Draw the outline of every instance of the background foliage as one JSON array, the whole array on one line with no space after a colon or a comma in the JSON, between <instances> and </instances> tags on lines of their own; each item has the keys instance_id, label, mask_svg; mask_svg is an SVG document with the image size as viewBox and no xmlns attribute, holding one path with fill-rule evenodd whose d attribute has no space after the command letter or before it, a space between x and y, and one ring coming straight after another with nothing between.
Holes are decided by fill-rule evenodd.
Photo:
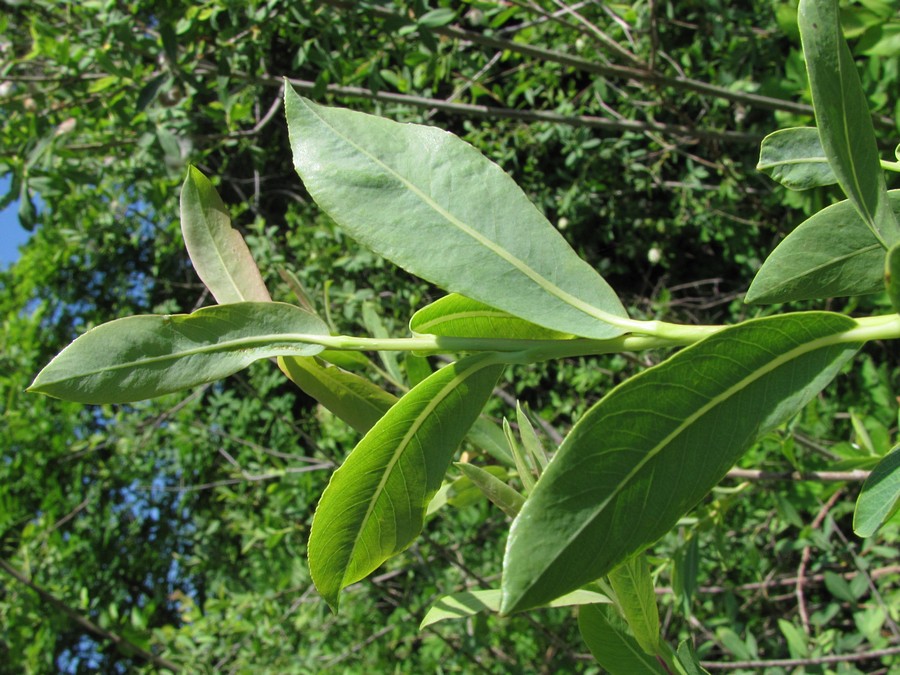
<instances>
[{"instance_id":1,"label":"background foliage","mask_svg":"<svg viewBox=\"0 0 900 675\"><path fill-rule=\"evenodd\" d=\"M838 196L833 187L789 194L754 170L761 136L779 126L811 124L809 97L791 2L642 2L617 4L544 2L63 2L7 2L0 17L0 172L13 178L5 204L18 199L20 222L33 233L18 262L2 273L0 552L5 571L0 599L0 669L31 672L150 669L147 655L208 671L360 672L366 670L528 672L590 671L592 667L569 610L416 628L434 598L475 584L500 567L504 515L461 493L427 523L424 540L344 597L341 614L333 617L311 588L305 552L312 510L331 470L358 440L354 431L317 409L267 363L192 393L128 406L80 406L22 394L30 379L62 346L91 325L140 312L187 311L212 302L189 266L177 222L177 195L188 161L214 176L277 301L292 296L278 269L292 270L340 332L402 334L410 314L435 296L433 290L360 248L315 211L291 167L280 89L283 75L317 100L449 129L467 139L508 171L577 250L625 295L635 315L699 322L740 320L752 313L739 301L766 252L805 216ZM744 482L732 477L657 548L677 561L653 569L662 586L664 633L673 642L693 631L703 660L723 662L849 654L898 645L897 524L862 542L850 534L855 484L804 481ZM868 468L893 444L897 417L895 347L874 345L823 399L747 453L742 466L773 471ZM550 442L607 389L654 356L572 360L507 372L500 397L527 402ZM900 113L896 6L872 0L846 3L843 16L882 142L892 149ZM884 297L834 301L831 310L888 307ZM828 667L840 672L876 672L890 661L873 659ZM512 418L511 407L488 412Z\"/></svg>"}]
</instances>

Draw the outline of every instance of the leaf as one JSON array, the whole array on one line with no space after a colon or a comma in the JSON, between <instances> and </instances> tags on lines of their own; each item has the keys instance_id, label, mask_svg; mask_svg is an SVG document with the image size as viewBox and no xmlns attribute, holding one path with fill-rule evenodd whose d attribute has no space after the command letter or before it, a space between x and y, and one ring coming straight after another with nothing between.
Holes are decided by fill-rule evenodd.
<instances>
[{"instance_id":1,"label":"leaf","mask_svg":"<svg viewBox=\"0 0 900 675\"><path fill-rule=\"evenodd\" d=\"M431 606L420 624L419 630L441 621L463 619L484 612L497 613L500 603L501 593L499 589L460 592L444 596ZM610 603L609 598L597 592L586 590L577 590L550 603L548 607L560 607L591 604Z\"/></svg>"},{"instance_id":2,"label":"leaf","mask_svg":"<svg viewBox=\"0 0 900 675\"><path fill-rule=\"evenodd\" d=\"M345 371L338 367L323 365L313 358L288 358L279 358L279 365L283 371L300 389L320 403L324 407L357 431L364 434L384 415L397 400L395 396L366 379Z\"/></svg>"},{"instance_id":3,"label":"leaf","mask_svg":"<svg viewBox=\"0 0 900 675\"><path fill-rule=\"evenodd\" d=\"M769 256L757 273L746 295L745 303L760 304L835 297L873 293L883 289L884 250L847 199L820 211L805 221L783 240ZM900 213L900 189L888 192L891 206L895 212Z\"/></svg>"},{"instance_id":4,"label":"leaf","mask_svg":"<svg viewBox=\"0 0 900 675\"><path fill-rule=\"evenodd\" d=\"M609 575L609 581L616 595L617 604L638 644L645 653L656 656L660 650L660 624L655 592L649 568L643 554L631 558L612 570Z\"/></svg>"},{"instance_id":5,"label":"leaf","mask_svg":"<svg viewBox=\"0 0 900 675\"><path fill-rule=\"evenodd\" d=\"M809 655L809 650L808 639L806 635L791 623L783 619L778 619L778 625L786 639L791 657L795 659L806 659Z\"/></svg>"},{"instance_id":6,"label":"leaf","mask_svg":"<svg viewBox=\"0 0 900 675\"><path fill-rule=\"evenodd\" d=\"M895 311L900 312L900 244L891 247L888 251L885 257L884 279L885 285L889 299Z\"/></svg>"},{"instance_id":7,"label":"leaf","mask_svg":"<svg viewBox=\"0 0 900 675\"><path fill-rule=\"evenodd\" d=\"M317 507L309 540L309 562L311 575L319 592L334 609L338 607L340 589L365 577L390 557L404 550L420 532L428 503L439 487L455 450L481 411L503 369L493 353L471 356L442 368L407 393L374 425L333 475Z\"/></svg>"},{"instance_id":8,"label":"leaf","mask_svg":"<svg viewBox=\"0 0 900 675\"><path fill-rule=\"evenodd\" d=\"M507 174L468 144L449 133L434 128L396 122L356 112L317 106L286 86L285 103L295 167L312 197L331 218L367 247L417 276L546 328L592 338L608 338L623 334L632 324L617 297L602 277L577 255Z\"/></svg>"},{"instance_id":9,"label":"leaf","mask_svg":"<svg viewBox=\"0 0 900 675\"><path fill-rule=\"evenodd\" d=\"M456 13L453 9L447 8L438 8L427 12L417 19L417 23L421 26L428 28L433 28L442 26L448 24L456 18Z\"/></svg>"},{"instance_id":10,"label":"leaf","mask_svg":"<svg viewBox=\"0 0 900 675\"><path fill-rule=\"evenodd\" d=\"M835 337L857 325L853 320L837 314L810 312L756 319L722 330L619 385L583 416L566 438L511 527L503 570L503 613L525 610L601 577L660 538L715 486L754 440L792 416L834 377L860 345L839 343Z\"/></svg>"},{"instance_id":11,"label":"leaf","mask_svg":"<svg viewBox=\"0 0 900 675\"><path fill-rule=\"evenodd\" d=\"M570 338L571 335L548 329L534 324L475 300L456 294L450 294L417 311L410 320L410 329L413 333L460 337L518 339L543 339L554 340Z\"/></svg>"},{"instance_id":12,"label":"leaf","mask_svg":"<svg viewBox=\"0 0 900 675\"><path fill-rule=\"evenodd\" d=\"M690 639L685 639L678 645L676 656L675 665L680 675L709 675L709 671L703 668L694 650L693 645Z\"/></svg>"},{"instance_id":13,"label":"leaf","mask_svg":"<svg viewBox=\"0 0 900 675\"><path fill-rule=\"evenodd\" d=\"M191 165L182 188L181 197L181 225L186 247L197 274L220 304L250 301L266 302L271 300L260 273L241 234L232 228L227 209L212 184L199 170Z\"/></svg>"},{"instance_id":14,"label":"leaf","mask_svg":"<svg viewBox=\"0 0 900 675\"><path fill-rule=\"evenodd\" d=\"M612 675L664 675L666 671L655 658L643 652L633 637L627 633L617 620L611 607L589 605L579 609L578 626L583 639L600 666Z\"/></svg>"},{"instance_id":15,"label":"leaf","mask_svg":"<svg viewBox=\"0 0 900 675\"><path fill-rule=\"evenodd\" d=\"M492 503L500 508L509 518L515 518L524 503L525 498L518 492L496 476L477 466L461 462L454 464Z\"/></svg>"},{"instance_id":16,"label":"leaf","mask_svg":"<svg viewBox=\"0 0 900 675\"><path fill-rule=\"evenodd\" d=\"M778 182L792 190L803 190L819 186L826 186L836 183L837 179L829 164L820 140L818 129L811 127L795 127L777 131L766 136L761 144L759 161L756 168L765 173Z\"/></svg>"},{"instance_id":17,"label":"leaf","mask_svg":"<svg viewBox=\"0 0 900 675\"><path fill-rule=\"evenodd\" d=\"M871 117L853 58L841 33L838 0L799 0L798 21L820 139L826 155L841 187L866 224L885 248L900 242L900 228L889 205Z\"/></svg>"},{"instance_id":18,"label":"leaf","mask_svg":"<svg viewBox=\"0 0 900 675\"><path fill-rule=\"evenodd\" d=\"M861 537L870 537L889 519L900 510L900 445L891 451L878 463L864 483L858 498L854 514L853 525L854 532Z\"/></svg>"},{"instance_id":19,"label":"leaf","mask_svg":"<svg viewBox=\"0 0 900 675\"><path fill-rule=\"evenodd\" d=\"M287 303L242 303L207 307L188 315L148 315L119 319L89 330L62 351L39 373L29 390L81 403L122 403L150 398L223 378L246 367L256 360L287 355L310 356L322 351L322 346L308 343L311 338L328 334L327 326L314 315Z\"/></svg>"},{"instance_id":20,"label":"leaf","mask_svg":"<svg viewBox=\"0 0 900 675\"><path fill-rule=\"evenodd\" d=\"M468 440L492 457L508 467L515 467L515 461L510 453L505 434L497 425L485 418L479 418L472 427L467 436Z\"/></svg>"}]
</instances>

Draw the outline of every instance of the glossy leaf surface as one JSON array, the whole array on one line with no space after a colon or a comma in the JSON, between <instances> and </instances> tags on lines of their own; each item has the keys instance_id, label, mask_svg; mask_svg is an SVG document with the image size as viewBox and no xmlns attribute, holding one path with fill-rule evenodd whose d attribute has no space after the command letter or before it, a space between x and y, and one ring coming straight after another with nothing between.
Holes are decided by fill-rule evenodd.
<instances>
[{"instance_id":1,"label":"glossy leaf surface","mask_svg":"<svg viewBox=\"0 0 900 675\"><path fill-rule=\"evenodd\" d=\"M595 605L580 608L578 622L581 635L597 662L612 675L662 675L666 672L655 658L645 653L616 616L612 607Z\"/></svg>"},{"instance_id":2,"label":"glossy leaf surface","mask_svg":"<svg viewBox=\"0 0 900 675\"><path fill-rule=\"evenodd\" d=\"M854 532L861 537L870 537L890 518L900 509L900 448L895 448L878 463L864 483L858 499L853 521Z\"/></svg>"},{"instance_id":3,"label":"glossy leaf surface","mask_svg":"<svg viewBox=\"0 0 900 675\"><path fill-rule=\"evenodd\" d=\"M609 581L616 595L617 603L638 644L645 653L653 655L658 654L660 647L660 622L653 583L646 560L642 554L631 558L611 571L609 575Z\"/></svg>"},{"instance_id":4,"label":"glossy leaf surface","mask_svg":"<svg viewBox=\"0 0 900 675\"><path fill-rule=\"evenodd\" d=\"M818 129L811 127L796 127L779 130L766 136L761 143L759 160L757 168L784 186L794 190L805 190L813 187L830 185L837 182L837 178L830 166L820 139Z\"/></svg>"},{"instance_id":5,"label":"glossy leaf surface","mask_svg":"<svg viewBox=\"0 0 900 675\"><path fill-rule=\"evenodd\" d=\"M440 129L396 122L347 110L318 106L286 87L285 102L295 168L318 205L361 243L403 268L450 291L457 292L544 327L589 338L609 338L626 331L602 321L608 317L626 318L625 310L608 284L573 250L508 175L469 144Z\"/></svg>"},{"instance_id":6,"label":"glossy leaf surface","mask_svg":"<svg viewBox=\"0 0 900 675\"><path fill-rule=\"evenodd\" d=\"M231 220L225 205L209 180L196 168L190 167L181 191L181 226L186 246L195 270L220 305L245 301L267 302L271 299L260 273L243 238L238 231L231 227Z\"/></svg>"},{"instance_id":7,"label":"glossy leaf surface","mask_svg":"<svg viewBox=\"0 0 900 675\"><path fill-rule=\"evenodd\" d=\"M87 331L59 354L40 372L29 390L83 403L110 403L142 400L220 379L240 370L259 359L285 355L314 355L322 350L321 346L304 342L304 338L329 334L327 326L315 316L292 305L268 302L264 303L241 303L203 308L189 315L154 315L130 317L116 320Z\"/></svg>"},{"instance_id":8,"label":"glossy leaf surface","mask_svg":"<svg viewBox=\"0 0 900 675\"><path fill-rule=\"evenodd\" d=\"M745 302L761 304L857 295L876 292L883 289L884 250L849 201L845 200L820 211L805 221L786 237L768 257L756 275L745 298ZM888 193L890 203L894 211L900 213L900 191L894 190Z\"/></svg>"},{"instance_id":9,"label":"glossy leaf surface","mask_svg":"<svg viewBox=\"0 0 900 675\"><path fill-rule=\"evenodd\" d=\"M410 322L410 329L413 333L460 337L522 339L565 339L573 336L545 328L516 317L478 301L456 294L451 294L440 299L421 309L414 314Z\"/></svg>"},{"instance_id":10,"label":"glossy leaf surface","mask_svg":"<svg viewBox=\"0 0 900 675\"><path fill-rule=\"evenodd\" d=\"M841 187L864 221L886 248L900 241L900 228L889 205L871 117L853 58L841 33L840 14L837 0L801 0L798 9L798 20L821 144Z\"/></svg>"},{"instance_id":11,"label":"glossy leaf surface","mask_svg":"<svg viewBox=\"0 0 900 675\"><path fill-rule=\"evenodd\" d=\"M404 550L420 532L428 503L440 486L454 452L480 413L503 369L492 354L481 354L466 358L442 368L407 393L375 424L334 474L318 505L312 526L309 544L310 571L317 589L332 607L338 607L340 589L365 577L390 557Z\"/></svg>"},{"instance_id":12,"label":"glossy leaf surface","mask_svg":"<svg viewBox=\"0 0 900 675\"><path fill-rule=\"evenodd\" d=\"M754 320L720 331L618 386L583 416L566 438L512 525L504 563L504 613L509 613L542 604L602 576L661 537L713 487L754 440L793 415L832 379L860 345L835 344L835 336L855 326L853 319L830 313L802 313Z\"/></svg>"}]
</instances>

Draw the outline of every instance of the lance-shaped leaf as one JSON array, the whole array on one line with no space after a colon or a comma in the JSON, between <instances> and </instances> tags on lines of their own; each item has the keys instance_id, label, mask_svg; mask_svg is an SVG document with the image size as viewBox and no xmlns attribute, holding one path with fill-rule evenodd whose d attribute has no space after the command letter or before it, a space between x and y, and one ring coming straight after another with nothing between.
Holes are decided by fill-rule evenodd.
<instances>
[{"instance_id":1,"label":"lance-shaped leaf","mask_svg":"<svg viewBox=\"0 0 900 675\"><path fill-rule=\"evenodd\" d=\"M660 652L660 624L655 592L648 564L643 555L636 555L610 571L609 581L616 595L617 603L637 643L646 654L655 655Z\"/></svg>"},{"instance_id":2,"label":"lance-shaped leaf","mask_svg":"<svg viewBox=\"0 0 900 675\"><path fill-rule=\"evenodd\" d=\"M889 205L872 120L852 55L841 33L840 14L837 0L801 0L798 9L798 21L820 139L826 155L842 189L853 204L866 224L886 249L900 240L900 228Z\"/></svg>"},{"instance_id":3,"label":"lance-shaped leaf","mask_svg":"<svg viewBox=\"0 0 900 675\"><path fill-rule=\"evenodd\" d=\"M486 303L531 322L561 332L593 338L610 338L624 333L631 325L618 298L602 277L576 254L509 176L470 145L451 134L435 128L396 122L347 110L321 107L303 98L288 85L285 92L286 111L295 168L315 201L341 226L363 244L412 273L449 290Z\"/></svg>"},{"instance_id":4,"label":"lance-shaped leaf","mask_svg":"<svg viewBox=\"0 0 900 675\"><path fill-rule=\"evenodd\" d=\"M270 303L241 303L203 308L189 315L152 315L123 318L93 328L78 338L51 361L38 375L29 390L83 403L120 403L150 398L223 378L246 367L256 360L283 355L312 356L323 349L314 343L316 337L328 334L328 328L318 317L289 304Z\"/></svg>"},{"instance_id":5,"label":"lance-shaped leaf","mask_svg":"<svg viewBox=\"0 0 900 675\"><path fill-rule=\"evenodd\" d=\"M436 372L407 393L372 428L333 475L317 507L309 539L309 562L312 578L318 590L332 607L337 608L341 589L365 577L389 558L408 547L421 530L428 503L439 487L455 450L479 415L503 368L493 353L467 357Z\"/></svg>"},{"instance_id":6,"label":"lance-shaped leaf","mask_svg":"<svg viewBox=\"0 0 900 675\"><path fill-rule=\"evenodd\" d=\"M871 537L878 528L900 510L900 448L895 448L878 463L864 483L857 501L853 522L854 532L861 537Z\"/></svg>"},{"instance_id":7,"label":"lance-shaped leaf","mask_svg":"<svg viewBox=\"0 0 900 675\"><path fill-rule=\"evenodd\" d=\"M837 179L829 163L819 137L818 129L811 127L796 127L776 131L765 137L761 144L759 161L756 168L791 190L805 190L813 187L830 185L836 183Z\"/></svg>"},{"instance_id":8,"label":"lance-shaped leaf","mask_svg":"<svg viewBox=\"0 0 900 675\"><path fill-rule=\"evenodd\" d=\"M413 333L460 337L520 339L565 339L573 336L548 329L529 322L475 300L456 294L450 294L417 311L410 320L410 329Z\"/></svg>"},{"instance_id":9,"label":"lance-shaped leaf","mask_svg":"<svg viewBox=\"0 0 900 675\"><path fill-rule=\"evenodd\" d=\"M210 181L197 168L189 167L188 174L183 185L181 195L181 226L186 246L196 272L220 305L245 301L267 302L271 299L258 269L243 238L238 231L232 228L227 209Z\"/></svg>"},{"instance_id":10,"label":"lance-shaped leaf","mask_svg":"<svg viewBox=\"0 0 900 675\"><path fill-rule=\"evenodd\" d=\"M858 348L859 344L842 344L840 334L857 325L851 318L829 313L800 313L753 320L718 332L616 387L580 419L562 444L511 527L504 563L502 609L506 614L539 605L609 573L624 560L648 547L666 532L717 484L752 441L786 420L823 388Z\"/></svg>"},{"instance_id":11,"label":"lance-shaped leaf","mask_svg":"<svg viewBox=\"0 0 900 675\"><path fill-rule=\"evenodd\" d=\"M524 497L500 478L480 467L467 463L455 463L464 476L468 478L482 493L489 500L512 519L517 515L524 503Z\"/></svg>"},{"instance_id":12,"label":"lance-shaped leaf","mask_svg":"<svg viewBox=\"0 0 900 675\"><path fill-rule=\"evenodd\" d=\"M667 672L655 658L645 653L628 631L611 606L591 605L580 608L578 622L581 635L597 662L612 675L663 675Z\"/></svg>"},{"instance_id":13,"label":"lance-shaped leaf","mask_svg":"<svg viewBox=\"0 0 900 675\"><path fill-rule=\"evenodd\" d=\"M786 237L768 257L756 275L746 295L745 302L761 304L857 295L876 292L883 289L884 249L847 199L820 211L805 221ZM900 191L893 190L888 193L891 206L895 212L900 213Z\"/></svg>"},{"instance_id":14,"label":"lance-shaped leaf","mask_svg":"<svg viewBox=\"0 0 900 675\"><path fill-rule=\"evenodd\" d=\"M428 626L444 620L454 620L463 619L481 613L498 613L502 592L498 589L491 589L460 592L444 596L431 606L422 621L419 628L421 630ZM568 594L549 603L547 607L560 607L610 603L609 598L597 592L581 589Z\"/></svg>"}]
</instances>

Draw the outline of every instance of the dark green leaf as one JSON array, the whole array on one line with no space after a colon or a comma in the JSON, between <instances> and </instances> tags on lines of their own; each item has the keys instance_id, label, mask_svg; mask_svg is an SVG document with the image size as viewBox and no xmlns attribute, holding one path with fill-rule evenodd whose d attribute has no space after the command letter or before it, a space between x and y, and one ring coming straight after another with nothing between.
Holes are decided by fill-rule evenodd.
<instances>
[{"instance_id":1,"label":"dark green leaf","mask_svg":"<svg viewBox=\"0 0 900 675\"><path fill-rule=\"evenodd\" d=\"M615 615L614 608L607 606L589 605L580 608L578 622L580 632L590 651L601 667L613 675L664 675L666 671L654 657L646 654L628 632Z\"/></svg>"},{"instance_id":2,"label":"dark green leaf","mask_svg":"<svg viewBox=\"0 0 900 675\"><path fill-rule=\"evenodd\" d=\"M836 183L837 179L829 164L820 140L818 130L813 127L796 127L777 131L765 137L761 143L760 156L757 169L765 173L789 189L802 190Z\"/></svg>"},{"instance_id":3,"label":"dark green leaf","mask_svg":"<svg viewBox=\"0 0 900 675\"><path fill-rule=\"evenodd\" d=\"M310 571L317 589L332 607L338 608L340 589L365 577L390 557L404 550L420 532L428 503L439 487L455 450L479 415L503 368L494 354L478 354L449 365L436 372L405 395L374 425L332 477L318 505L311 530L309 545Z\"/></svg>"},{"instance_id":4,"label":"dark green leaf","mask_svg":"<svg viewBox=\"0 0 900 675\"><path fill-rule=\"evenodd\" d=\"M853 522L854 532L861 537L870 537L889 519L900 510L900 447L896 447L878 463L864 483L857 502Z\"/></svg>"},{"instance_id":5,"label":"dark green leaf","mask_svg":"<svg viewBox=\"0 0 900 675\"><path fill-rule=\"evenodd\" d=\"M606 282L571 249L555 228L540 213L508 175L471 146L451 134L434 128L396 122L346 110L322 107L300 97L289 85L284 96L295 167L313 198L326 213L363 244L407 270L446 289L480 301L547 328L586 337L607 338L623 334L629 321L620 302Z\"/></svg>"},{"instance_id":6,"label":"dark green leaf","mask_svg":"<svg viewBox=\"0 0 900 675\"><path fill-rule=\"evenodd\" d=\"M690 639L685 639L679 644L676 655L675 665L680 675L709 675L709 671L703 668L694 650L693 645Z\"/></svg>"},{"instance_id":7,"label":"dark green leaf","mask_svg":"<svg viewBox=\"0 0 900 675\"><path fill-rule=\"evenodd\" d=\"M585 414L568 435L512 526L504 563L504 613L518 611L543 603L606 574L623 561L654 543L717 484L750 443L794 414L832 379L860 345L838 344L835 336L857 325L848 317L826 313L799 313L748 321L715 334L618 386Z\"/></svg>"},{"instance_id":8,"label":"dark green leaf","mask_svg":"<svg viewBox=\"0 0 900 675\"><path fill-rule=\"evenodd\" d=\"M55 357L38 375L29 390L83 403L103 403L126 402L150 398L223 378L246 367L256 360L283 355L310 356L322 351L322 346L310 343L305 339L328 334L327 326L315 316L294 306L281 303L239 303L203 308L189 315L152 315L123 318L101 325L86 332Z\"/></svg>"},{"instance_id":9,"label":"dark green leaf","mask_svg":"<svg viewBox=\"0 0 900 675\"><path fill-rule=\"evenodd\" d=\"M900 312L900 245L895 245L890 248L885 256L884 279L888 296L895 311Z\"/></svg>"}]
</instances>

